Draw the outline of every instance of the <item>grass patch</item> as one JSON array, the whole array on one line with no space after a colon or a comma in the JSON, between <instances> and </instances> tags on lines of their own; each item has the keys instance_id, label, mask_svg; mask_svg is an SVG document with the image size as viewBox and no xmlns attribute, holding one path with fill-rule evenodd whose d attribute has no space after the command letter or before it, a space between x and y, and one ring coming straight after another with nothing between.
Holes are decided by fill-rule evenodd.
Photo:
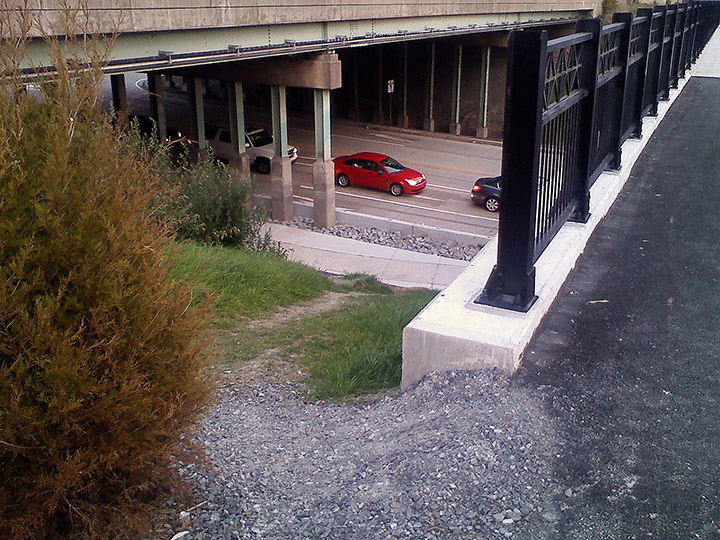
<instances>
[{"instance_id":1,"label":"grass patch","mask_svg":"<svg viewBox=\"0 0 720 540\"><path fill-rule=\"evenodd\" d=\"M197 284L198 296L213 294L217 308L215 324L218 358L224 365L242 368L245 363L269 351L280 362L295 361L303 365L310 376L307 381L309 397L316 399L337 399L396 386L400 383L402 329L437 293L427 290L410 290L395 292L371 276L356 274L330 278L302 264L290 262L275 254L251 252L240 248L200 245L190 241L178 245L179 257L173 276L180 280L191 280ZM328 291L333 291L335 302L323 309L317 307L333 295L314 301ZM277 312L279 307L289 307L289 311Z\"/></svg>"},{"instance_id":2,"label":"grass patch","mask_svg":"<svg viewBox=\"0 0 720 540\"><path fill-rule=\"evenodd\" d=\"M435 295L435 291L423 290L412 290L394 294L390 297L376 294L356 298L344 309L301 321L296 331L307 338L295 348L301 361L308 367L310 378L307 382L311 397L318 399L337 399L356 394L375 391L399 385L401 376L401 355L402 329Z\"/></svg>"},{"instance_id":3,"label":"grass patch","mask_svg":"<svg viewBox=\"0 0 720 540\"><path fill-rule=\"evenodd\" d=\"M181 280L191 280L198 284L199 294L212 294L215 298L218 326L222 327L241 317L257 317L278 307L298 303L315 298L335 286L326 276L302 264L288 261L273 253L263 252L254 252L239 248L203 245L188 241L180 244L178 262L173 271L173 278Z\"/></svg>"}]
</instances>

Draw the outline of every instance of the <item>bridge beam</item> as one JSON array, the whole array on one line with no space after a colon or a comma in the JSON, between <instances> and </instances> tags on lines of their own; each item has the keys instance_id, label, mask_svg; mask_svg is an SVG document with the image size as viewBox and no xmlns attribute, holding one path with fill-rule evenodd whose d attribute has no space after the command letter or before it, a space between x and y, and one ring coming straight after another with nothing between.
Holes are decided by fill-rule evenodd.
<instances>
[{"instance_id":1,"label":"bridge beam","mask_svg":"<svg viewBox=\"0 0 720 540\"><path fill-rule=\"evenodd\" d=\"M244 60L211 65L182 68L179 72L197 77L217 79L223 81L239 81L279 87L292 87L333 90L342 86L341 63L334 51L312 55L308 58L279 57L250 60Z\"/></svg>"}]
</instances>

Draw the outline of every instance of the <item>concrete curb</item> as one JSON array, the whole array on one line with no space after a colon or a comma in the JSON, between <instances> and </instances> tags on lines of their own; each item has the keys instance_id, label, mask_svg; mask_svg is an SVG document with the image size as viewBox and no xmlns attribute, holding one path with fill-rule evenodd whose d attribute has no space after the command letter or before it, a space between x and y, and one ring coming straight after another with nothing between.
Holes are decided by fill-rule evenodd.
<instances>
[{"instance_id":1,"label":"concrete curb","mask_svg":"<svg viewBox=\"0 0 720 540\"><path fill-rule=\"evenodd\" d=\"M654 131L690 77L689 73L670 94L669 100L659 103L657 118L643 118L643 139L626 141L622 148L622 166L620 172L604 172L591 188L591 217L587 224L566 223L536 263L536 293L539 299L526 314L487 306L475 305L473 301L484 286L495 264L497 251L497 237L487 244L473 260L466 270L412 320L403 331L402 389L407 389L429 373L456 370L498 368L512 374L518 367L525 349L583 251L596 227L606 214L630 175L632 167Z\"/></svg>"}]
</instances>

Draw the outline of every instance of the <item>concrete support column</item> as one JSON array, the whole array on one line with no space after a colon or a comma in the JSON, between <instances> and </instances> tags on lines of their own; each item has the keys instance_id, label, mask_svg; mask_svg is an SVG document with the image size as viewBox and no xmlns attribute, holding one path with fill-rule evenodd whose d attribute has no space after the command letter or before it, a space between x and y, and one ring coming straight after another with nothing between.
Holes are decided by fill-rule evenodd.
<instances>
[{"instance_id":1,"label":"concrete support column","mask_svg":"<svg viewBox=\"0 0 720 540\"><path fill-rule=\"evenodd\" d=\"M460 135L461 130L460 115L461 93L462 67L462 58L463 48L462 44L458 44L455 49L454 54L454 73L452 94L453 96L453 121L450 125L449 132L456 135Z\"/></svg>"},{"instance_id":2,"label":"concrete support column","mask_svg":"<svg viewBox=\"0 0 720 540\"><path fill-rule=\"evenodd\" d=\"M167 127L165 110L164 105L164 93L162 79L162 74L155 72L147 72L148 88L150 103L151 115L155 120L158 131L158 137L160 141L164 141L167 133Z\"/></svg>"},{"instance_id":3,"label":"concrete support column","mask_svg":"<svg viewBox=\"0 0 720 540\"><path fill-rule=\"evenodd\" d=\"M383 63L382 46L378 45L378 56L377 60L378 66L378 107L373 116L373 122L380 124L384 123L384 115L383 106L384 96L383 89L384 91L383 78Z\"/></svg>"},{"instance_id":4,"label":"concrete support column","mask_svg":"<svg viewBox=\"0 0 720 540\"><path fill-rule=\"evenodd\" d=\"M189 104L192 124L192 138L197 141L201 153L207 149L207 143L205 129L203 91L203 83L202 79L195 77L191 77L188 81Z\"/></svg>"},{"instance_id":5,"label":"concrete support column","mask_svg":"<svg viewBox=\"0 0 720 540\"><path fill-rule=\"evenodd\" d=\"M431 132L435 130L434 113L434 90L436 46L434 42L429 45L430 51L428 62L428 81L427 94L426 117L424 121L423 129Z\"/></svg>"},{"instance_id":6,"label":"concrete support column","mask_svg":"<svg viewBox=\"0 0 720 540\"><path fill-rule=\"evenodd\" d=\"M271 86L271 95L273 134L275 156L271 161L272 218L286 222L293 219L292 165L288 155L287 101L286 86Z\"/></svg>"},{"instance_id":7,"label":"concrete support column","mask_svg":"<svg viewBox=\"0 0 720 540\"><path fill-rule=\"evenodd\" d=\"M250 176L250 168L249 157L246 151L245 142L245 130L244 107L243 91L242 82L238 81L230 81L225 84L225 88L228 97L229 121L231 136L231 142L233 150L237 155L231 160L230 164L231 168L238 169L243 176Z\"/></svg>"},{"instance_id":8,"label":"concrete support column","mask_svg":"<svg viewBox=\"0 0 720 540\"><path fill-rule=\"evenodd\" d=\"M403 85L402 108L401 127L405 128L409 128L408 103L407 96L408 98L408 43L404 41L403 46Z\"/></svg>"},{"instance_id":9,"label":"concrete support column","mask_svg":"<svg viewBox=\"0 0 720 540\"><path fill-rule=\"evenodd\" d=\"M111 81L112 103L113 109L120 124L126 124L128 120L128 104L124 73L116 75L111 75Z\"/></svg>"},{"instance_id":10,"label":"concrete support column","mask_svg":"<svg viewBox=\"0 0 720 540\"><path fill-rule=\"evenodd\" d=\"M331 157L331 133L330 110L330 90L316 89L314 93L314 112L315 146L316 161L313 166L313 186L314 220L315 227L319 228L332 227L336 222L334 176L334 164Z\"/></svg>"},{"instance_id":11,"label":"concrete support column","mask_svg":"<svg viewBox=\"0 0 720 540\"><path fill-rule=\"evenodd\" d=\"M484 46L481 61L480 99L479 101L480 107L478 117L478 124L476 130L476 136L479 138L487 138L488 134L488 89L490 65L490 46Z\"/></svg>"}]
</instances>

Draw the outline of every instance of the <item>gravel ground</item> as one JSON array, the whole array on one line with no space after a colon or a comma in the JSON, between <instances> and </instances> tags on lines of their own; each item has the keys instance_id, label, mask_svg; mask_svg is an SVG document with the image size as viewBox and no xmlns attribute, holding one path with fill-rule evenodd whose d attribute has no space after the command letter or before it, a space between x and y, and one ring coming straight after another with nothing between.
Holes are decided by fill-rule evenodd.
<instances>
[{"instance_id":1,"label":"gravel ground","mask_svg":"<svg viewBox=\"0 0 720 540\"><path fill-rule=\"evenodd\" d=\"M358 227L342 224L329 228L315 229L313 219L299 217L289 222L276 222L281 224L314 231L376 244L400 248L405 250L442 256L461 260L470 261L484 245L480 244L468 245L449 240L439 240L424 236L413 236L393 231L389 231L371 227Z\"/></svg>"},{"instance_id":2,"label":"gravel ground","mask_svg":"<svg viewBox=\"0 0 720 540\"><path fill-rule=\"evenodd\" d=\"M553 459L564 442L543 410L542 400L515 386L494 372L460 372L430 376L410 391L368 403L304 402L301 387L287 383L262 383L249 386L225 379L197 438L209 458L210 466L182 465L181 471L207 503L186 517L187 539L261 538L265 539L474 538L547 538L569 499L585 488L553 483Z\"/></svg>"}]
</instances>

